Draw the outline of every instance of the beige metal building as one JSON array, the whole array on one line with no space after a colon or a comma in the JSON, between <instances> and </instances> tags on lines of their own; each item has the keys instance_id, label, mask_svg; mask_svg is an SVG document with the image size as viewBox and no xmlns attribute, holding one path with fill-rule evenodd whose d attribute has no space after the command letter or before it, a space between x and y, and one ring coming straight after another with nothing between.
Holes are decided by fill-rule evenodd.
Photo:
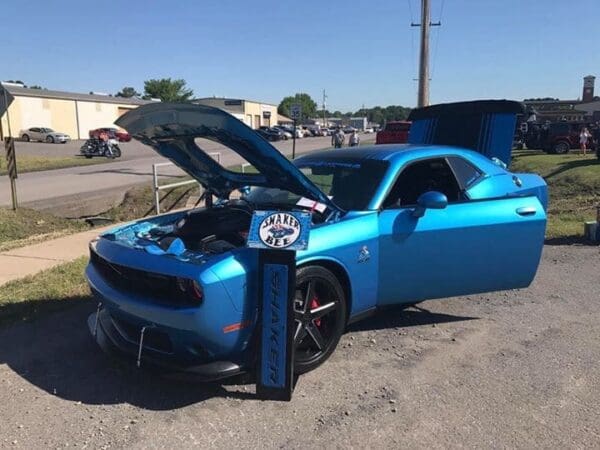
<instances>
[{"instance_id":1,"label":"beige metal building","mask_svg":"<svg viewBox=\"0 0 600 450\"><path fill-rule=\"evenodd\" d=\"M89 130L101 127L114 127L114 121L123 114L139 106L149 102L136 98L124 98L93 94L83 94L42 89L30 89L18 85L2 83L0 87L0 130L4 137L9 136L18 137L21 130L33 127L47 127L67 134L73 139L87 139ZM9 105L7 112L3 106L7 98Z\"/></svg>"},{"instance_id":2,"label":"beige metal building","mask_svg":"<svg viewBox=\"0 0 600 450\"><path fill-rule=\"evenodd\" d=\"M194 99L193 103L216 107L229 113L241 120L252 128L256 129L262 126L273 126L278 124L278 119L277 106L272 104L256 102L256 101L240 99L215 97L207 97L207 98Z\"/></svg>"}]
</instances>

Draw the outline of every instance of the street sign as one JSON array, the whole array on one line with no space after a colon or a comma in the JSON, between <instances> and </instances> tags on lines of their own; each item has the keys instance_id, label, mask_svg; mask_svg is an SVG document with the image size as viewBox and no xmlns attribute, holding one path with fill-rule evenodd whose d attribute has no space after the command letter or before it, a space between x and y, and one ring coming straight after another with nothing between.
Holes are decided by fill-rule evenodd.
<instances>
[{"instance_id":1,"label":"street sign","mask_svg":"<svg viewBox=\"0 0 600 450\"><path fill-rule=\"evenodd\" d=\"M0 141L6 137L4 136L11 136L10 119L8 109L14 98L0 83ZM7 130L3 130L2 118L6 113L6 118Z\"/></svg>"},{"instance_id":2,"label":"street sign","mask_svg":"<svg viewBox=\"0 0 600 450\"><path fill-rule=\"evenodd\" d=\"M299 120L301 118L302 110L301 105L299 104L292 104L290 107L290 113L291 119L295 120Z\"/></svg>"}]
</instances>

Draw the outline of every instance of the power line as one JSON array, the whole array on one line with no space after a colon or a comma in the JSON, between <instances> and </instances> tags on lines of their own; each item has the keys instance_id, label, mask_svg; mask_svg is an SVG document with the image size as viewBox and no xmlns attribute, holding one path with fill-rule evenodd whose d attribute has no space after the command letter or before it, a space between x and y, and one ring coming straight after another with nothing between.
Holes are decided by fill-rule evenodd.
<instances>
[{"instance_id":1,"label":"power line","mask_svg":"<svg viewBox=\"0 0 600 450\"><path fill-rule=\"evenodd\" d=\"M437 56L437 52L440 39L441 27L437 27L436 31L434 48L434 52L433 56L432 65L431 77L434 78L436 65ZM445 0L441 0L440 11L438 17L438 23L441 23L443 15L444 7Z\"/></svg>"},{"instance_id":2,"label":"power line","mask_svg":"<svg viewBox=\"0 0 600 450\"><path fill-rule=\"evenodd\" d=\"M416 79L417 74L416 76L415 53L415 47L414 30L411 26L411 34L410 32L411 38L411 74L413 78L413 80ZM407 0L408 6L409 6L409 10L411 22L411 24L414 23L412 7L411 2L411 0Z\"/></svg>"}]
</instances>

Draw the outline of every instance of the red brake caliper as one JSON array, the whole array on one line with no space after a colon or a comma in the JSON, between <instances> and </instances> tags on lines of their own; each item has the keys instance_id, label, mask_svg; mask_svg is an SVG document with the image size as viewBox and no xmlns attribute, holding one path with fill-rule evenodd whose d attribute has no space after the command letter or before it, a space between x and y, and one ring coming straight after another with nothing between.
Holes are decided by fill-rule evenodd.
<instances>
[{"instance_id":1,"label":"red brake caliper","mask_svg":"<svg viewBox=\"0 0 600 450\"><path fill-rule=\"evenodd\" d=\"M316 308L320 306L320 303L318 298L316 295L311 299L310 304L310 308L311 310ZM317 327L320 327L321 323L321 319L316 319L314 322Z\"/></svg>"}]
</instances>

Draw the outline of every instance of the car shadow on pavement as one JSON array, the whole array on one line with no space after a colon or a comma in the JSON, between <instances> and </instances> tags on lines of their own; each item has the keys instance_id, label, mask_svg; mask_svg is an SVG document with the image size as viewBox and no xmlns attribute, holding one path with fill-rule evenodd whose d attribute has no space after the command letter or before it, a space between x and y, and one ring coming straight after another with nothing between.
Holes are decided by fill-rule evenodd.
<instances>
[{"instance_id":1,"label":"car shadow on pavement","mask_svg":"<svg viewBox=\"0 0 600 450\"><path fill-rule=\"evenodd\" d=\"M419 305L409 306L398 305L384 308L371 317L351 325L348 327L347 332L387 329L398 327L404 328L406 327L419 326L473 320L479 319L477 317L459 316L432 312Z\"/></svg>"},{"instance_id":2,"label":"car shadow on pavement","mask_svg":"<svg viewBox=\"0 0 600 450\"><path fill-rule=\"evenodd\" d=\"M66 400L92 405L120 404L125 403L149 410L170 410L179 408L215 397L244 398L256 398L252 391L244 392L237 387L227 390L226 384L210 383L187 383L165 379L144 370L136 369L133 360L131 366L117 363L102 352L90 336L86 322L88 315L95 310L93 301L89 300L62 312L51 314L33 322L16 324L0 328L0 365L5 364L18 375L36 387ZM239 382L238 378L228 383Z\"/></svg>"}]
</instances>

